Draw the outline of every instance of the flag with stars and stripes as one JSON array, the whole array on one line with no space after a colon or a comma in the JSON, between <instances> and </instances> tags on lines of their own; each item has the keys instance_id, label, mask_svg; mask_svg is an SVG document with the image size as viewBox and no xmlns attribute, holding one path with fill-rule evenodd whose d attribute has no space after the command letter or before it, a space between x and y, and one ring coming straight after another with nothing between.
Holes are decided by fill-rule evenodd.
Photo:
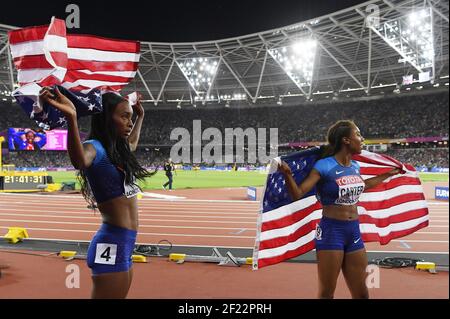
<instances>
[{"instance_id":1,"label":"flag with stars and stripes","mask_svg":"<svg viewBox=\"0 0 450 319\"><path fill-rule=\"evenodd\" d=\"M137 71L140 57L140 43L136 41L129 41L105 38L88 35L67 34L64 20L52 18L50 25L23 28L9 32L8 37L12 58L17 71L17 80L19 88L13 92L13 96L32 118L38 121L42 126L55 128L63 125L65 119L59 118L58 111L49 109L45 106L40 106L38 99L39 92L43 86L53 86L58 85L64 88L61 92L74 101L82 101L86 103L74 103L80 116L85 116L102 110L94 102L96 95L106 91L119 91L125 86L132 81ZM62 91L74 93L68 96Z\"/></svg>"},{"instance_id":2,"label":"flag with stars and stripes","mask_svg":"<svg viewBox=\"0 0 450 319\"><path fill-rule=\"evenodd\" d=\"M378 186L365 191L361 196L358 205L360 228L363 240L367 242L376 241L383 245L387 244L393 239L405 236L427 226L429 221L427 205L420 180L413 166L401 163L394 159L384 155L364 151L352 158L360 165L360 172L363 179L367 179L387 172L395 168L400 168L402 173L387 179ZM315 248L314 240L316 227L322 216L322 207L316 197L316 186L299 200L293 203L287 189L284 177L281 173L277 171L280 158L276 158L271 163L264 192L257 224L257 232L253 256L253 269L257 269L299 256ZM301 184L311 171L316 161L320 158L322 151L318 146L304 151L294 153L281 157L290 167L294 178L297 184Z\"/></svg>"},{"instance_id":3,"label":"flag with stars and stripes","mask_svg":"<svg viewBox=\"0 0 450 319\"><path fill-rule=\"evenodd\" d=\"M67 123L65 116L58 110L49 104L44 102L42 106L38 101L38 97L32 94L27 94L26 88L16 90L15 98L19 104L28 116L37 123L38 126L45 130L51 130L60 127L64 127ZM85 93L79 92L73 92L61 86L54 85L53 87L58 87L59 91L69 99L75 105L77 112L77 118L92 115L103 111L102 104L101 89L92 89Z\"/></svg>"}]
</instances>

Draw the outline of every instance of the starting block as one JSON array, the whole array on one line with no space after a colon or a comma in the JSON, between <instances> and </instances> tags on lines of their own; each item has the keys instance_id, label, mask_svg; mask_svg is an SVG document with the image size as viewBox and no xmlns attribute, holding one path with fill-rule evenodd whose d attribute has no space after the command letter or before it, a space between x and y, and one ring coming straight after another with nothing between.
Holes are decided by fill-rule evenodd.
<instances>
[{"instance_id":1,"label":"starting block","mask_svg":"<svg viewBox=\"0 0 450 319\"><path fill-rule=\"evenodd\" d=\"M26 229L21 227L9 227L8 229L8 233L3 237L8 240L10 243L15 244L18 242L23 240L23 238L28 238L29 236Z\"/></svg>"},{"instance_id":2,"label":"starting block","mask_svg":"<svg viewBox=\"0 0 450 319\"><path fill-rule=\"evenodd\" d=\"M73 259L76 255L76 251L60 251L58 255L64 258L65 259Z\"/></svg>"},{"instance_id":3,"label":"starting block","mask_svg":"<svg viewBox=\"0 0 450 319\"><path fill-rule=\"evenodd\" d=\"M77 255L77 252L75 251L60 251L57 255L63 258L64 260L69 261L76 259L85 259L88 258L84 255Z\"/></svg>"},{"instance_id":4,"label":"starting block","mask_svg":"<svg viewBox=\"0 0 450 319\"><path fill-rule=\"evenodd\" d=\"M211 256L191 255L173 253L169 255L169 260L178 263L176 264L181 264L186 261L197 262L202 262L217 263L221 266L240 266L245 264L250 265L252 264L252 257L244 258L234 257L231 252L227 251L226 256L222 256L217 248L213 248L213 253Z\"/></svg>"},{"instance_id":5,"label":"starting block","mask_svg":"<svg viewBox=\"0 0 450 319\"><path fill-rule=\"evenodd\" d=\"M436 267L435 263L431 262L417 262L415 268L418 270L425 270L429 272L434 274L437 273L436 268Z\"/></svg>"},{"instance_id":6,"label":"starting block","mask_svg":"<svg viewBox=\"0 0 450 319\"><path fill-rule=\"evenodd\" d=\"M60 183L55 183L51 184L47 184L47 187L45 189L46 192L53 192L60 191L62 187L62 184Z\"/></svg>"},{"instance_id":7,"label":"starting block","mask_svg":"<svg viewBox=\"0 0 450 319\"><path fill-rule=\"evenodd\" d=\"M132 255L132 259L133 263L147 263L147 258L145 256L141 255Z\"/></svg>"}]
</instances>

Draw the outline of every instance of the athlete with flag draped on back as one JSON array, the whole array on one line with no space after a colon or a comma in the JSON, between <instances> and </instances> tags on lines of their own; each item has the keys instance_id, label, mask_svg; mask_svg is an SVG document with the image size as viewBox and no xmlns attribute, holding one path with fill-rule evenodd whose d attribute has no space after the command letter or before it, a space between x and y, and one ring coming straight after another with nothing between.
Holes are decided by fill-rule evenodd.
<instances>
[{"instance_id":1,"label":"athlete with flag draped on back","mask_svg":"<svg viewBox=\"0 0 450 319\"><path fill-rule=\"evenodd\" d=\"M400 173L400 169L395 168L388 172L365 180L361 179L360 168L356 161L352 160L352 156L361 153L364 140L357 125L351 121L337 121L328 131L328 145L321 159L317 161L310 173L299 186L292 176L291 168L283 161L278 167L284 176L289 193L294 201L299 200L313 188L317 185L317 196L323 207L322 218L316 229L315 243L318 266L319 288L319 298L333 298L338 278L341 268L353 298L368 298L369 294L365 281L367 276L366 269L368 263L365 249L359 226L357 204L363 191L375 187L386 179Z\"/></svg>"}]
</instances>

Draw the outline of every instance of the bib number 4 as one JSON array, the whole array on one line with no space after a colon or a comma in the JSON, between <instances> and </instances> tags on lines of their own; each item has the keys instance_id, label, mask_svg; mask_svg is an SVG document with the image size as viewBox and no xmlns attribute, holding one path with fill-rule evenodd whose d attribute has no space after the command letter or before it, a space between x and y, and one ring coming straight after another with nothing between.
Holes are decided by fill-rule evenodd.
<instances>
[{"instance_id":1,"label":"bib number 4","mask_svg":"<svg viewBox=\"0 0 450 319\"><path fill-rule=\"evenodd\" d=\"M96 248L96 252L95 263L100 264L115 265L117 252L117 245L115 244L108 244L98 243Z\"/></svg>"}]
</instances>

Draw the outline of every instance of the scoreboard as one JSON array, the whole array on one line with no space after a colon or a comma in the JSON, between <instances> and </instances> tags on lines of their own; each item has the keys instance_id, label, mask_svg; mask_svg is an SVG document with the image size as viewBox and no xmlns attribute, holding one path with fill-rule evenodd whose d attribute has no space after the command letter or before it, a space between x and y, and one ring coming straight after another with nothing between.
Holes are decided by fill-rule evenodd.
<instances>
[{"instance_id":1,"label":"scoreboard","mask_svg":"<svg viewBox=\"0 0 450 319\"><path fill-rule=\"evenodd\" d=\"M43 172L14 172L4 171L0 173L0 190L5 192L12 191L27 192L40 191L47 186L47 178L48 174Z\"/></svg>"}]
</instances>

